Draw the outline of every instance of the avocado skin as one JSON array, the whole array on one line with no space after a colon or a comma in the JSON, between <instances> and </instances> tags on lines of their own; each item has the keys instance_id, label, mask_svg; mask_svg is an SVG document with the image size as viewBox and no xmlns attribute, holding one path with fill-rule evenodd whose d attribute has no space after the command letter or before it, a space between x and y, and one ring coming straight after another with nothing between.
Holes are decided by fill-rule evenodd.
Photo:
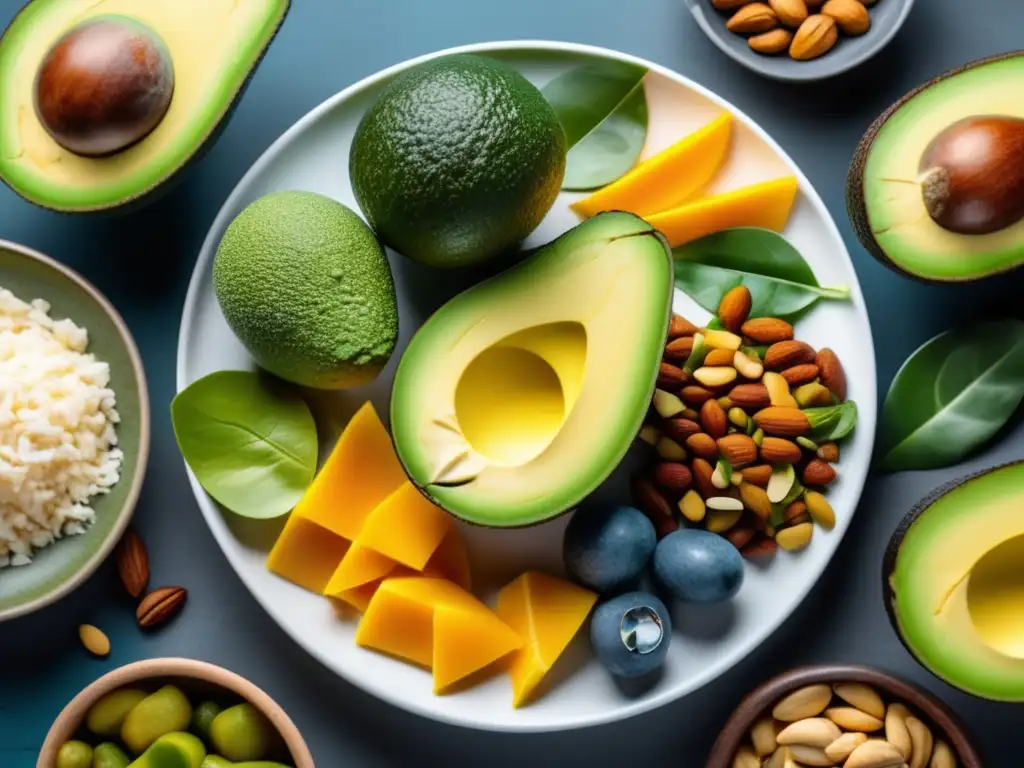
<instances>
[{"instance_id":1,"label":"avocado skin","mask_svg":"<svg viewBox=\"0 0 1024 768\"><path fill-rule=\"evenodd\" d=\"M1009 58L1024 56L1024 49L979 59L943 73L909 92L893 104L871 124L859 143L849 167L846 185L846 206L853 230L860 244L877 260L890 269L899 274L925 284L936 284L970 282L1012 271L1019 267L1013 265L979 276L966 275L962 278L942 280L928 278L905 270L890 259L874 238L868 217L863 188L863 175L870 151L880 131L890 118L910 100L922 92L951 77L972 69Z\"/></svg>"},{"instance_id":2,"label":"avocado skin","mask_svg":"<svg viewBox=\"0 0 1024 768\"><path fill-rule=\"evenodd\" d=\"M472 54L456 54L431 60L398 76L365 114L358 127L350 152L349 170L356 198L368 221L385 243L409 258L434 267L462 266L480 262L510 250L534 230L556 199L564 176L566 144L560 122L540 92L518 72L499 62Z\"/></svg>"},{"instance_id":3,"label":"avocado skin","mask_svg":"<svg viewBox=\"0 0 1024 768\"><path fill-rule=\"evenodd\" d=\"M373 381L390 358L398 338L398 315L395 288L387 258L378 240L356 213L338 202L316 193L288 191L270 194L248 205L234 220L224 233L213 264L213 288L229 326L261 367L287 381L319 389L339 389Z\"/></svg>"},{"instance_id":4,"label":"avocado skin","mask_svg":"<svg viewBox=\"0 0 1024 768\"><path fill-rule=\"evenodd\" d=\"M156 202L185 180L189 173L213 147L226 128L264 58L288 16L292 0L280 0L285 4L280 18L250 68L249 73L237 90L220 117L194 151L179 167L154 185L144 189L114 205L87 209L69 210L48 205L42 201L29 199L7 182L6 176L0 171L0 180L20 198L43 209L69 215L96 215L129 214ZM28 0L13 18L0 37L1 46L8 30L15 22L36 0Z\"/></svg>"},{"instance_id":5,"label":"avocado skin","mask_svg":"<svg viewBox=\"0 0 1024 768\"><path fill-rule=\"evenodd\" d=\"M903 540L912 526L927 509L945 495L974 480L1004 469L1024 463L1023 459L1005 463L967 475L941 485L922 498L902 519L893 533L883 555L882 566L882 588L883 602L889 622L901 644L913 658L917 659L916 654L902 634L895 606L896 595L890 583L891 574L895 571L897 560ZM957 688L974 697L987 700L970 691ZM921 666L931 672L929 668L922 664Z\"/></svg>"}]
</instances>

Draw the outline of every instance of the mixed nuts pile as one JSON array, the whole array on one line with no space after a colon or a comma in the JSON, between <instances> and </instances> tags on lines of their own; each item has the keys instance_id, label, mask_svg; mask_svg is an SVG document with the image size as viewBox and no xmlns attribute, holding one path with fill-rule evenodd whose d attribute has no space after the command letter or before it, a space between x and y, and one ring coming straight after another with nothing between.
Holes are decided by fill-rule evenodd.
<instances>
[{"instance_id":1,"label":"mixed nuts pile","mask_svg":"<svg viewBox=\"0 0 1024 768\"><path fill-rule=\"evenodd\" d=\"M724 536L746 556L768 555L779 547L791 551L805 548L812 539L815 523L830 530L836 522L833 509L821 491L838 477L834 464L840 459L837 441L851 432L856 422L856 405L846 399L846 376L837 355L829 348L818 350L794 338L794 326L782 319L767 317L748 319L753 300L747 286L740 285L727 292L720 302L717 318L701 329L676 314L673 318L648 422L639 437L654 448L658 459L651 469L632 478L634 503L653 520L660 538L678 529L681 520Z\"/></svg>"},{"instance_id":2,"label":"mixed nuts pile","mask_svg":"<svg viewBox=\"0 0 1024 768\"><path fill-rule=\"evenodd\" d=\"M899 701L887 703L873 687L860 683L847 682L832 685L820 684L807 686L792 692L776 704L770 712L756 722L749 735L749 743L743 745L734 757L733 768L791 768L795 766L842 766L846 768L956 768L957 760L953 749L941 739L936 739L928 726Z\"/></svg>"},{"instance_id":3,"label":"mixed nuts pile","mask_svg":"<svg viewBox=\"0 0 1024 768\"><path fill-rule=\"evenodd\" d=\"M726 25L731 32L748 37L748 44L755 52L770 55L788 51L789 56L797 60L811 60L824 55L836 45L840 32L849 36L863 35L871 28L871 21L868 6L874 5L877 0L768 0L761 2L750 0L711 0L716 9L732 14Z\"/></svg>"}]
</instances>

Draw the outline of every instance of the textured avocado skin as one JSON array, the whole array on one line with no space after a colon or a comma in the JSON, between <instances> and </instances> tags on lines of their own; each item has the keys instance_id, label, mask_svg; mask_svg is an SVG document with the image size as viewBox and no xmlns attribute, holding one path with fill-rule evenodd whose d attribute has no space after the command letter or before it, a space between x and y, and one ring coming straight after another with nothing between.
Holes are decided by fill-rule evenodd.
<instances>
[{"instance_id":1,"label":"textured avocado skin","mask_svg":"<svg viewBox=\"0 0 1024 768\"><path fill-rule=\"evenodd\" d=\"M322 389L340 389L374 380L391 356L398 338L398 315L394 281L382 246L358 215L338 202L315 193L288 191L265 196L246 207L227 228L213 263L213 287L227 323L260 366L287 381Z\"/></svg>"},{"instance_id":2,"label":"textured avocado skin","mask_svg":"<svg viewBox=\"0 0 1024 768\"><path fill-rule=\"evenodd\" d=\"M902 634L896 610L896 595L889 580L895 570L898 556L904 539L912 526L927 509L945 495L974 480L1021 463L1023 461L1013 461L982 470L949 482L935 489L919 501L903 518L892 535L883 555L882 568L882 584L883 602L888 618L897 637L908 653L916 659L916 654ZM977 696L969 691L964 692L971 695Z\"/></svg>"},{"instance_id":3,"label":"textured avocado skin","mask_svg":"<svg viewBox=\"0 0 1024 768\"><path fill-rule=\"evenodd\" d=\"M979 276L967 275L960 279L939 280L927 278L905 270L891 260L875 239L869 221L865 201L863 176L869 153L880 131L892 116L910 100L925 90L932 87L953 76L972 69L1009 58L1024 56L1024 49L997 55L974 61L940 75L909 92L893 104L872 123L859 143L849 167L846 186L846 206L853 230L859 242L876 260L899 274L927 284L954 282L966 282L979 279ZM988 277L1014 270L1016 266L1009 266L1005 269L983 275Z\"/></svg>"},{"instance_id":4,"label":"textured avocado skin","mask_svg":"<svg viewBox=\"0 0 1024 768\"><path fill-rule=\"evenodd\" d=\"M385 243L409 258L433 266L462 266L482 261L511 249L537 227L557 197L564 174L566 147L564 134L555 113L537 89L518 72L499 62L470 54L458 54L431 60L398 76L385 90L359 123L350 154L350 174L356 198L368 221Z\"/></svg>"}]
</instances>

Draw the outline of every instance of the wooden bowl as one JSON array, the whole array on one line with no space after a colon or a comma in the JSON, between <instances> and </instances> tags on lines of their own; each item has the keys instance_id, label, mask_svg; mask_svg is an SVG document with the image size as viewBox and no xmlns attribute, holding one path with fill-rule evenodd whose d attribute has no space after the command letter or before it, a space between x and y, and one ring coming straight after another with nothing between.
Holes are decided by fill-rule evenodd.
<instances>
[{"instance_id":1,"label":"wooden bowl","mask_svg":"<svg viewBox=\"0 0 1024 768\"><path fill-rule=\"evenodd\" d=\"M116 689L135 684L154 689L165 683L176 683L188 694L195 693L202 696L215 696L227 693L250 703L268 718L282 738L294 768L314 768L314 763L310 752L295 725L281 707L259 688L239 675L217 666L203 662L180 658L163 658L135 662L109 672L86 687L65 707L49 730L37 759L36 768L55 768L57 752L65 742L75 737L81 727L88 709L102 696Z\"/></svg>"},{"instance_id":2,"label":"wooden bowl","mask_svg":"<svg viewBox=\"0 0 1024 768\"><path fill-rule=\"evenodd\" d=\"M797 668L783 673L761 685L745 697L722 729L708 757L705 768L732 768L733 759L755 722L776 703L793 690L812 684L852 681L871 685L894 700L901 701L922 716L932 729L936 737L940 737L956 751L960 768L981 768L984 763L972 744L965 727L951 710L931 694L907 682L880 670L859 666L831 665L815 665Z\"/></svg>"}]
</instances>

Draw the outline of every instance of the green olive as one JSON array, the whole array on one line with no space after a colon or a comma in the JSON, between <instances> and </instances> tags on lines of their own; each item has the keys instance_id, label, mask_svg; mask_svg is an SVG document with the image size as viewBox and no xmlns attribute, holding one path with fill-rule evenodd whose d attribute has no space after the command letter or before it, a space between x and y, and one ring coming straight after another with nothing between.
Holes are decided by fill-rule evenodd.
<instances>
[{"instance_id":1,"label":"green olive","mask_svg":"<svg viewBox=\"0 0 1024 768\"><path fill-rule=\"evenodd\" d=\"M58 753L56 761L56 768L91 768L93 756L93 751L92 747L81 741L74 740L64 743Z\"/></svg>"},{"instance_id":2,"label":"green olive","mask_svg":"<svg viewBox=\"0 0 1024 768\"><path fill-rule=\"evenodd\" d=\"M262 713L249 703L243 703L228 708L215 717L211 725L210 739L217 752L233 762L260 761L265 755L274 732L270 723Z\"/></svg>"},{"instance_id":3,"label":"green olive","mask_svg":"<svg viewBox=\"0 0 1024 768\"><path fill-rule=\"evenodd\" d=\"M211 726L214 718L223 710L218 704L212 701L204 701L195 708L192 718L192 729L205 738L209 738Z\"/></svg>"},{"instance_id":4,"label":"green olive","mask_svg":"<svg viewBox=\"0 0 1024 768\"><path fill-rule=\"evenodd\" d=\"M121 739L133 753L140 754L161 736L172 732L185 731L189 725L192 713L191 705L183 693L176 686L166 685L148 696L131 709L125 718L121 728Z\"/></svg>"},{"instance_id":5,"label":"green olive","mask_svg":"<svg viewBox=\"0 0 1024 768\"><path fill-rule=\"evenodd\" d=\"M228 761L224 758L213 754L211 754L206 756L200 768L234 768L234 764Z\"/></svg>"},{"instance_id":6,"label":"green olive","mask_svg":"<svg viewBox=\"0 0 1024 768\"><path fill-rule=\"evenodd\" d=\"M268 761L255 761L251 762L236 763L230 764L230 768L292 768L289 766L278 762ZM220 768L220 766L216 766L213 768Z\"/></svg>"},{"instance_id":7,"label":"green olive","mask_svg":"<svg viewBox=\"0 0 1024 768\"><path fill-rule=\"evenodd\" d=\"M131 764L131 768L201 768L206 755L206 747L200 738L188 732L174 732L161 735Z\"/></svg>"},{"instance_id":8,"label":"green olive","mask_svg":"<svg viewBox=\"0 0 1024 768\"><path fill-rule=\"evenodd\" d=\"M126 768L130 765L131 760L119 746L111 742L105 742L100 744L95 748L91 768Z\"/></svg>"},{"instance_id":9,"label":"green olive","mask_svg":"<svg viewBox=\"0 0 1024 768\"><path fill-rule=\"evenodd\" d=\"M89 709L86 715L86 725L91 732L100 736L113 737L118 735L123 722L129 711L147 697L147 693L137 689L126 688L113 691L100 698Z\"/></svg>"}]
</instances>

